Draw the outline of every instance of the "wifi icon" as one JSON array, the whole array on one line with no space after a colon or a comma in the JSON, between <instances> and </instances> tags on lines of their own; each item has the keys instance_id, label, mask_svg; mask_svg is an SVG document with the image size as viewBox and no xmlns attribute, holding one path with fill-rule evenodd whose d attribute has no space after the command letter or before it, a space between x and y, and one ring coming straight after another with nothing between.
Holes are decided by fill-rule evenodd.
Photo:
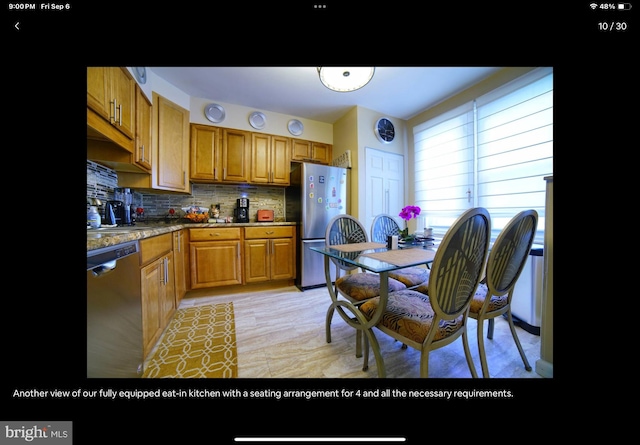
<instances>
[{"instance_id":1,"label":"wifi icon","mask_svg":"<svg viewBox=\"0 0 640 445\"><path fill-rule=\"evenodd\" d=\"M596 3L591 3L590 6L592 10L596 9L598 6L598 4Z\"/></svg>"}]
</instances>

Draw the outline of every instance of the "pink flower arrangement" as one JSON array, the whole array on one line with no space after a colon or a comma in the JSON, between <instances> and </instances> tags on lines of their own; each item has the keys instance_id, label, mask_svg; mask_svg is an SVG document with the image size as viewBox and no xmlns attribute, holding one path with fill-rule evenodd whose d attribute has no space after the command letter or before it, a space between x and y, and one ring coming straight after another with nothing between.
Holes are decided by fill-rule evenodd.
<instances>
[{"instance_id":1,"label":"pink flower arrangement","mask_svg":"<svg viewBox=\"0 0 640 445\"><path fill-rule=\"evenodd\" d=\"M413 241L415 237L408 234L408 227L406 226L406 222L413 218L417 218L421 211L420 207L416 206L405 206L398 215L405 221L405 228L400 232L400 236L403 240L408 241Z\"/></svg>"},{"instance_id":2,"label":"pink flower arrangement","mask_svg":"<svg viewBox=\"0 0 640 445\"><path fill-rule=\"evenodd\" d=\"M417 218L418 217L421 211L420 207L416 206L406 206L400 211L399 215L403 220L408 221L413 218Z\"/></svg>"}]
</instances>

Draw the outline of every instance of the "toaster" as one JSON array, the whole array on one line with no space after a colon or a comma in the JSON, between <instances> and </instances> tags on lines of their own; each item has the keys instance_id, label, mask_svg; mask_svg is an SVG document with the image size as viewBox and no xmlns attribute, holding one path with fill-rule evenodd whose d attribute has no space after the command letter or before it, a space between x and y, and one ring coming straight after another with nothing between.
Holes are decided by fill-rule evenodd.
<instances>
[{"instance_id":1,"label":"toaster","mask_svg":"<svg viewBox=\"0 0 640 445\"><path fill-rule=\"evenodd\" d=\"M272 210L258 210L257 213L257 221L260 222L273 222L274 220L274 211Z\"/></svg>"}]
</instances>

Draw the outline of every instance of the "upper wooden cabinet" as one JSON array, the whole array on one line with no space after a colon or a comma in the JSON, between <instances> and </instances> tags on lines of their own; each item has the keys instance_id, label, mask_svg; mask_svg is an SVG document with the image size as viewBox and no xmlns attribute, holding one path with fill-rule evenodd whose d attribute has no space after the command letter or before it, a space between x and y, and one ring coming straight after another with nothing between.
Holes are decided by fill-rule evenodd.
<instances>
[{"instance_id":1,"label":"upper wooden cabinet","mask_svg":"<svg viewBox=\"0 0 640 445\"><path fill-rule=\"evenodd\" d=\"M221 140L222 128L205 125L191 124L191 135L190 170L191 180L195 182L217 182L221 181L222 171L222 138Z\"/></svg>"},{"instance_id":2,"label":"upper wooden cabinet","mask_svg":"<svg viewBox=\"0 0 640 445\"><path fill-rule=\"evenodd\" d=\"M108 138L129 151L133 152L133 142L135 127L135 82L126 68L122 67L87 67L87 125L91 132L95 132Z\"/></svg>"},{"instance_id":3,"label":"upper wooden cabinet","mask_svg":"<svg viewBox=\"0 0 640 445\"><path fill-rule=\"evenodd\" d=\"M144 169L150 172L152 167L152 126L151 122L152 118L152 105L145 95L137 83L135 87L136 91L136 115L135 126L136 130L135 135L135 163Z\"/></svg>"},{"instance_id":4,"label":"upper wooden cabinet","mask_svg":"<svg viewBox=\"0 0 640 445\"><path fill-rule=\"evenodd\" d=\"M259 133L252 133L251 154L251 171L250 182L260 184L290 185L290 147L289 138Z\"/></svg>"},{"instance_id":5,"label":"upper wooden cabinet","mask_svg":"<svg viewBox=\"0 0 640 445\"><path fill-rule=\"evenodd\" d=\"M190 192L189 173L189 123L190 115L188 110L153 92L153 132L155 147L154 153L155 161L152 173L155 188L173 191L184 192Z\"/></svg>"},{"instance_id":6,"label":"upper wooden cabinet","mask_svg":"<svg viewBox=\"0 0 640 445\"><path fill-rule=\"evenodd\" d=\"M251 151L251 132L247 131L226 128L222 130L222 157L221 161L222 167L222 175L221 180L227 182L243 183L249 181L249 166Z\"/></svg>"},{"instance_id":7,"label":"upper wooden cabinet","mask_svg":"<svg viewBox=\"0 0 640 445\"><path fill-rule=\"evenodd\" d=\"M291 160L294 161L319 163L327 165L331 164L332 154L332 145L323 143L297 139L291 139Z\"/></svg>"},{"instance_id":8,"label":"upper wooden cabinet","mask_svg":"<svg viewBox=\"0 0 640 445\"><path fill-rule=\"evenodd\" d=\"M189 170L189 123L190 115L188 110L153 92L152 119L152 150L151 157L152 165L151 174L132 173L127 171L120 171L118 175L118 186L143 190L161 190L169 192L190 193Z\"/></svg>"}]
</instances>

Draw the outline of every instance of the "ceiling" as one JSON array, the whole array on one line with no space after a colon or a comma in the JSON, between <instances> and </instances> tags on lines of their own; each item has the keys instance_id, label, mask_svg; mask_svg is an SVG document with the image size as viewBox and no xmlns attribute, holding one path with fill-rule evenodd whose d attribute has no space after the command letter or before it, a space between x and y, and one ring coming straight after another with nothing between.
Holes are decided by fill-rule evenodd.
<instances>
[{"instance_id":1,"label":"ceiling","mask_svg":"<svg viewBox=\"0 0 640 445\"><path fill-rule=\"evenodd\" d=\"M253 108L258 111L270 111L332 124L342 117L355 105L377 111L386 116L407 120L484 79L501 68L495 67L376 67L372 80L364 87L356 91L343 93L331 91L321 84L316 67L148 67L152 72L191 96L218 102L238 105Z\"/></svg>"}]
</instances>

